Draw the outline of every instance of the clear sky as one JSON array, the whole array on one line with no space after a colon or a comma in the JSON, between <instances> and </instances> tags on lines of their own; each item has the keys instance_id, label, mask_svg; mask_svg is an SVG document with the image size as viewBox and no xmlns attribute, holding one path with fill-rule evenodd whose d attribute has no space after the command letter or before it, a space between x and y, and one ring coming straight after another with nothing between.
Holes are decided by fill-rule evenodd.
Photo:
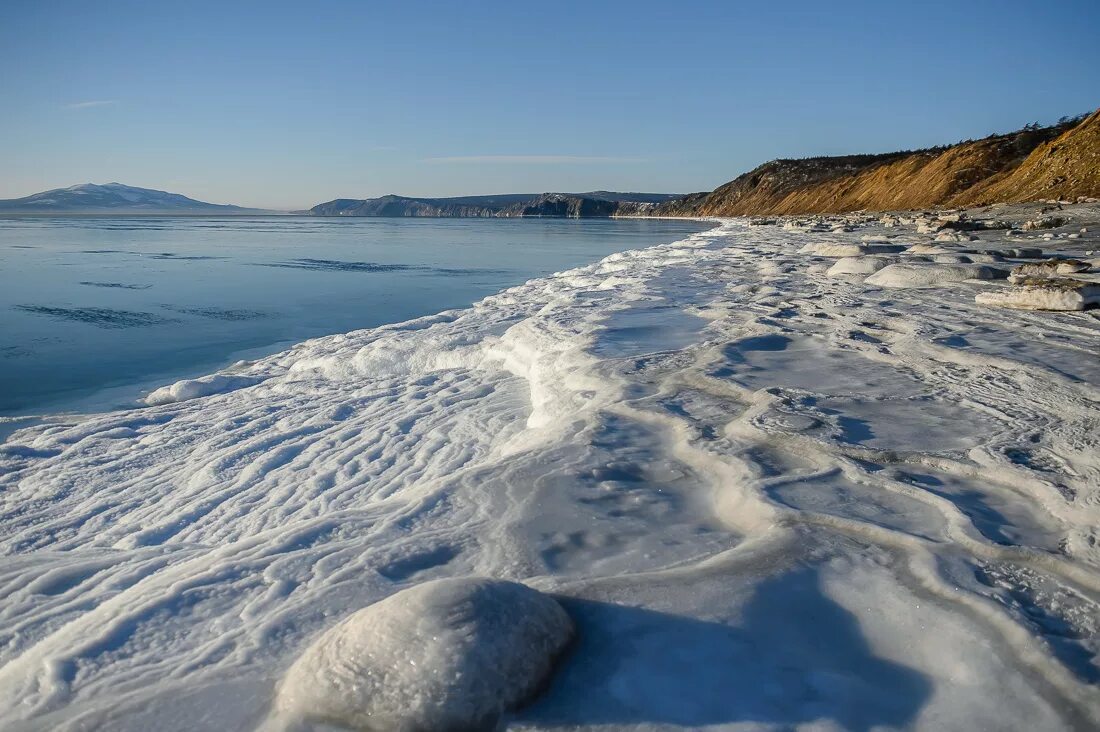
<instances>
[{"instance_id":1,"label":"clear sky","mask_svg":"<svg viewBox=\"0 0 1100 732\"><path fill-rule=\"evenodd\" d=\"M204 200L274 208L303 208L331 198L607 189L679 192L710 189L768 159L921 147L1008 130L1100 107L1100 0L1022 0L927 2L755 1L415 2L408 0L279 2L0 0L0 199L78 183L112 181L179 192Z\"/></svg>"}]
</instances>

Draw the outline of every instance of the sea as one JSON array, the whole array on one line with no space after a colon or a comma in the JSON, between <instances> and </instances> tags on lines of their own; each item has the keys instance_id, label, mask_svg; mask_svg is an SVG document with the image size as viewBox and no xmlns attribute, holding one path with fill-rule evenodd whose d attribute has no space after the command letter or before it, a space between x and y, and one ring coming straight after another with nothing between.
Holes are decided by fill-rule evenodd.
<instances>
[{"instance_id":1,"label":"sea","mask_svg":"<svg viewBox=\"0 0 1100 732\"><path fill-rule=\"evenodd\" d=\"M0 417L131 408L150 390L171 381L211 372L235 362L264 356L310 338L392 323L468 305L505 288L623 251L673 241L710 226L703 222L648 219L541 219L327 218L282 216L274 217L0 217Z\"/></svg>"}]
</instances>

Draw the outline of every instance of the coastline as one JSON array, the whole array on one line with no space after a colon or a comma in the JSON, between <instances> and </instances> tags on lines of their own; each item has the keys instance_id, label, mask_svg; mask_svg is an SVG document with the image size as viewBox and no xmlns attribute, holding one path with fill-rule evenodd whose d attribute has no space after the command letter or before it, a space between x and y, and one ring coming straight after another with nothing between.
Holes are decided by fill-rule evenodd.
<instances>
[{"instance_id":1,"label":"coastline","mask_svg":"<svg viewBox=\"0 0 1100 732\"><path fill-rule=\"evenodd\" d=\"M791 725L827 718L843 726L988 724L1005 728L1081 728L1097 723L1093 663L1097 595L1095 413L1100 381L1087 358L1100 341L1094 316L991 309L974 304L974 295L1002 284L962 280L933 288L889 288L826 274L838 258L798 252L821 244L930 243L933 235L879 225L877 216L805 216L795 229L728 219L678 242L630 251L501 291L469 307L394 324L305 341L240 369L179 383L182 400L128 412L58 418L20 432L1 446L5 552L20 559L8 574L10 622L23 628L0 673L7 723L31 729L89 724L135 729L155 727L170 699L176 714L216 710L228 727L264 716L271 686L309 638L349 612L428 578L474 574L520 580L569 598L582 639L544 698L509 721L514 730L600 722L608 729L763 721ZM1082 241L993 231L980 246L1085 247ZM165 612L178 623L153 645L146 635ZM1069 638L1030 620L1042 614L1075 629ZM668 693L691 703L672 710L658 701ZM731 688L745 699L718 713ZM1041 345L1011 336L1042 331ZM808 672L793 688L789 669ZM941 241L944 250L979 247Z\"/></svg>"}]
</instances>

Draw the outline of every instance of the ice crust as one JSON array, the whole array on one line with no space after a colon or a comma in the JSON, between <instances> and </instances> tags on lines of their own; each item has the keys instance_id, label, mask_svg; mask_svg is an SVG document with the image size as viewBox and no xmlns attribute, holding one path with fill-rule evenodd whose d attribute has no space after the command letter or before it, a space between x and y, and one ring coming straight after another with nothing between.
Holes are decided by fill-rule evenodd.
<instances>
[{"instance_id":1,"label":"ice crust","mask_svg":"<svg viewBox=\"0 0 1100 732\"><path fill-rule=\"evenodd\" d=\"M463 310L304 342L280 354L169 387L146 408L86 416L58 415L7 425L0 466L0 729L33 732L340 728L380 709L398 730L424 723L439 703L461 720L500 713L499 727L511 730L1096 729L1100 724L1100 429L1100 322L1089 313L1045 313L982 306L974 296L1017 286L972 279L974 265L941 264L892 254L932 287L889 287L825 273L835 264L798 251L821 240L864 246L885 230L854 215L841 226L757 226L731 219L679 242L625 253L500 292ZM556 600L577 626L576 639L541 695L521 706L563 638ZM435 580L475 576L528 585L513 601L481 584L437 585ZM481 684L497 669L505 679L458 695L432 691L469 668ZM430 635L420 647L396 639Z\"/></svg>"},{"instance_id":2,"label":"ice crust","mask_svg":"<svg viewBox=\"0 0 1100 732\"><path fill-rule=\"evenodd\" d=\"M572 621L555 600L521 584L474 578L452 578L431 581L406 589L349 616L317 639L289 669L278 690L278 709L290 719L329 722L372 732L468 732L494 729L503 711L526 701L548 677L552 664L573 636Z\"/></svg>"}]
</instances>

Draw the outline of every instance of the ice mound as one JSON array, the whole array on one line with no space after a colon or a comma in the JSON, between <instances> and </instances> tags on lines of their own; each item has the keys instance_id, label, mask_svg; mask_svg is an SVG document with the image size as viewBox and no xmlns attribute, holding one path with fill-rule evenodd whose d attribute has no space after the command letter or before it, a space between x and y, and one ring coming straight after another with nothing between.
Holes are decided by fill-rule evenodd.
<instances>
[{"instance_id":1,"label":"ice mound","mask_svg":"<svg viewBox=\"0 0 1100 732\"><path fill-rule=\"evenodd\" d=\"M289 669L278 690L277 709L295 721L314 721L376 732L437 732L493 729L502 712L528 700L547 679L555 660L573 636L573 622L555 599L520 584L480 578L435 579L409 588L349 616L315 640Z\"/></svg>"},{"instance_id":2,"label":"ice mound","mask_svg":"<svg viewBox=\"0 0 1100 732\"><path fill-rule=\"evenodd\" d=\"M890 244L865 242L861 243L822 242L808 244L799 249L800 253L818 256L837 257L856 257L871 254L884 254L897 253L905 250L906 246Z\"/></svg>"},{"instance_id":3,"label":"ice mound","mask_svg":"<svg viewBox=\"0 0 1100 732\"><path fill-rule=\"evenodd\" d=\"M958 250L935 244L920 243L911 246L904 250L908 254L917 254L942 255L955 253Z\"/></svg>"},{"instance_id":4,"label":"ice mound","mask_svg":"<svg viewBox=\"0 0 1100 732\"><path fill-rule=\"evenodd\" d=\"M891 265L880 270L866 279L864 283L885 287L904 288L941 286L948 283L974 279L987 280L1004 278L1007 273L997 268L974 264L918 264L900 263Z\"/></svg>"},{"instance_id":5,"label":"ice mound","mask_svg":"<svg viewBox=\"0 0 1100 732\"><path fill-rule=\"evenodd\" d=\"M860 275L865 276L876 272L891 264L895 260L885 257L870 256L866 257L849 257L841 258L827 270L826 275L830 277L835 277L849 275Z\"/></svg>"},{"instance_id":6,"label":"ice mound","mask_svg":"<svg viewBox=\"0 0 1100 732\"><path fill-rule=\"evenodd\" d=\"M996 263L1005 262L1004 257L997 253L990 253L989 251L961 250L956 254L938 255L941 256L950 257L957 256L964 257L971 263Z\"/></svg>"},{"instance_id":7,"label":"ice mound","mask_svg":"<svg viewBox=\"0 0 1100 732\"><path fill-rule=\"evenodd\" d=\"M1015 285L990 292L979 293L975 298L977 304L992 305L1016 309L1066 311L1080 311L1091 305L1100 305L1100 283L1068 278L1024 278L1015 280Z\"/></svg>"},{"instance_id":8,"label":"ice mound","mask_svg":"<svg viewBox=\"0 0 1100 732\"><path fill-rule=\"evenodd\" d=\"M977 241L978 237L970 235L954 230L946 230L939 233L934 237L934 241L939 242L962 242Z\"/></svg>"},{"instance_id":9,"label":"ice mound","mask_svg":"<svg viewBox=\"0 0 1100 732\"><path fill-rule=\"evenodd\" d=\"M1052 277L1083 272L1087 272L1090 268L1090 263L1074 259L1062 259L1057 258L1022 264L1018 265L1012 269L1009 279L1012 280L1030 277Z\"/></svg>"},{"instance_id":10,"label":"ice mound","mask_svg":"<svg viewBox=\"0 0 1100 732\"><path fill-rule=\"evenodd\" d=\"M150 393L144 400L146 404L152 406L184 401L211 395L223 393L254 385L263 379L258 376L223 374L214 374L194 379L185 379L157 389Z\"/></svg>"},{"instance_id":11,"label":"ice mound","mask_svg":"<svg viewBox=\"0 0 1100 732\"><path fill-rule=\"evenodd\" d=\"M979 255L972 255L956 253L950 254L939 254L931 256L932 262L943 264L970 264L975 262L971 257Z\"/></svg>"},{"instance_id":12,"label":"ice mound","mask_svg":"<svg viewBox=\"0 0 1100 732\"><path fill-rule=\"evenodd\" d=\"M1035 259L1043 257L1043 250L1038 248L1014 248L1012 249L1003 250L1003 255L1007 257L1019 259Z\"/></svg>"}]
</instances>

